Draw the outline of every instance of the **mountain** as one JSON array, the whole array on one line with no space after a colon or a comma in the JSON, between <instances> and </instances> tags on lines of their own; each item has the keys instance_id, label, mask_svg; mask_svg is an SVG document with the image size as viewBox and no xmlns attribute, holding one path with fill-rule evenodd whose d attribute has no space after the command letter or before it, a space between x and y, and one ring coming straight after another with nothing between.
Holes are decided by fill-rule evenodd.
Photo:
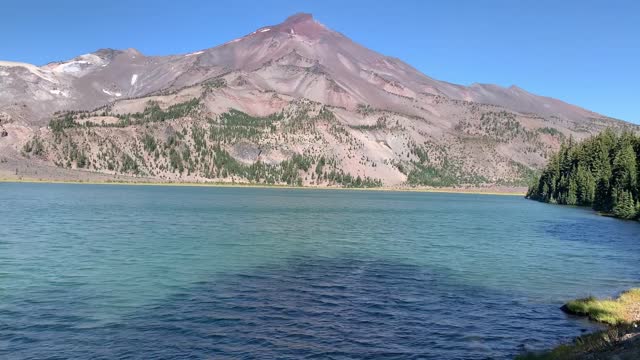
<instances>
[{"instance_id":1,"label":"mountain","mask_svg":"<svg viewBox=\"0 0 640 360\"><path fill-rule=\"evenodd\" d=\"M607 127L637 131L637 127L557 100L529 93L521 88L482 84L463 86L432 79L400 60L377 53L322 25L309 14L297 14L276 25L264 27L219 46L183 55L165 56L145 56L135 49L121 50L104 49L63 62L51 63L41 67L22 63L0 62L0 126L4 128L0 143L0 167L4 173L31 177L74 176L80 177L125 175L177 181L230 181L354 186L401 185L521 185L546 163L546 157L568 137L585 138Z\"/></svg>"}]
</instances>

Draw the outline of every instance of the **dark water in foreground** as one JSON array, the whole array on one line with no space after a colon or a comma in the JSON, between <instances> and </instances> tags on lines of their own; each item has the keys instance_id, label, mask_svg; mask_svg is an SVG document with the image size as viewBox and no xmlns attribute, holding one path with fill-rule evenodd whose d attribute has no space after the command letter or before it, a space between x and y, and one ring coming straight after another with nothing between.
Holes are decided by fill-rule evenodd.
<instances>
[{"instance_id":1,"label":"dark water in foreground","mask_svg":"<svg viewBox=\"0 0 640 360\"><path fill-rule=\"evenodd\" d=\"M564 315L557 309L566 299L587 295L610 295L640 283L640 224L600 217L587 210L547 205L512 197L440 194L254 189L17 184L0 184L0 359L79 358L293 358L390 358L463 359L510 358L520 350L546 348L594 326Z\"/></svg>"}]
</instances>

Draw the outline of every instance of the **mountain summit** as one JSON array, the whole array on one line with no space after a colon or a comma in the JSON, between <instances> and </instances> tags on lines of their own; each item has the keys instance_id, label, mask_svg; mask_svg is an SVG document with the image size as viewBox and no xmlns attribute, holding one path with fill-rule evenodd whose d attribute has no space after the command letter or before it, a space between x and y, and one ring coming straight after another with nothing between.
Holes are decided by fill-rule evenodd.
<instances>
[{"instance_id":1,"label":"mountain summit","mask_svg":"<svg viewBox=\"0 0 640 360\"><path fill-rule=\"evenodd\" d=\"M571 120L580 120L598 115L554 99L536 96L516 87L504 88L494 85L475 84L469 87L438 81L428 77L402 61L382 55L363 47L340 34L329 29L315 20L311 14L298 13L289 17L281 24L263 27L247 35L213 48L184 55L152 57L146 57L135 49L119 50L104 49L63 62L54 63L41 67L25 64L2 62L4 76L0 80L0 84L5 90L0 95L0 107L13 103L25 103L30 110L15 115L31 123L44 123L53 111L65 109L90 109L120 98L140 96L161 90L191 85L230 70L270 72L269 66L290 65L309 68L320 73L326 73L332 86L328 91L315 91L327 95L316 100L325 101L332 105L352 107L360 103L402 110L403 103L389 94L414 98L419 94L441 95L453 99L504 106L517 111L552 115ZM307 96L312 89L297 88L292 95Z\"/></svg>"},{"instance_id":2,"label":"mountain summit","mask_svg":"<svg viewBox=\"0 0 640 360\"><path fill-rule=\"evenodd\" d=\"M276 30L291 34L297 34L313 38L328 32L328 29L321 24L315 21L311 14L303 13L299 13L288 17L282 24L272 27Z\"/></svg>"},{"instance_id":3,"label":"mountain summit","mask_svg":"<svg viewBox=\"0 0 640 360\"><path fill-rule=\"evenodd\" d=\"M212 169L201 163L216 160L216 156L193 163L186 179L184 167L163 163L163 156L169 159L171 154L158 153L152 160L135 150L141 135L152 123L158 144L170 140L165 134L180 131L188 134L195 126L210 129L209 138L221 140L215 131L229 132L226 120L232 113L269 123L268 129L247 129L243 121L232 116L243 130L230 137L224 135L219 149L239 164L236 170L259 163L277 168L297 154L316 165L321 160L332 163L334 174L365 177L390 185L409 184L427 185L490 184L521 181L544 164L546 155L568 136L581 138L608 126L625 127L629 125L555 99L534 95L514 86L507 88L489 84L457 85L431 78L400 60L377 53L322 25L309 14L295 14L280 24L262 27L242 37L212 48L181 55L163 56L146 56L134 49L121 50L103 49L67 61L51 63L41 67L22 63L0 62L0 123L7 135L0 139L0 152L19 165L29 161L34 166L50 163L106 173L133 174L177 180L228 179L231 170ZM328 185L337 182L320 172L312 179L308 169L291 175L306 184ZM116 145L118 156L108 164L91 136L98 136ZM182 163L188 151L197 151L193 142L185 142L180 147ZM83 136L83 153L88 164L77 159L79 136ZM75 156L63 151L57 141L76 146ZM44 148L33 157L34 135ZM194 112L173 111L188 103ZM234 175L247 181L249 177L244 170ZM86 124L92 128L90 135L82 133ZM272 182L283 182L283 178L272 175ZM251 181L265 182L267 178L255 178ZM61 114L66 114L62 123L57 123Z\"/></svg>"}]
</instances>

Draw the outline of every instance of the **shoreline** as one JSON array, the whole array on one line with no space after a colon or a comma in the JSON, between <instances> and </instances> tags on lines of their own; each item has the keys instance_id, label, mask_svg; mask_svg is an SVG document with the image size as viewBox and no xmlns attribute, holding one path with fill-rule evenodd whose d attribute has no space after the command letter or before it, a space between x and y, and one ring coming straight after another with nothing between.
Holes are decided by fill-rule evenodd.
<instances>
[{"instance_id":1,"label":"shoreline","mask_svg":"<svg viewBox=\"0 0 640 360\"><path fill-rule=\"evenodd\" d=\"M590 205L569 205L565 204L553 203L546 201L529 197L529 196L525 195L525 198L529 200L537 201L541 203L556 206L562 206L572 208L578 208L587 209L593 212L599 216L611 218L623 221L640 221L640 218L625 218L619 217L612 213L603 211L596 210Z\"/></svg>"},{"instance_id":2,"label":"shoreline","mask_svg":"<svg viewBox=\"0 0 640 360\"><path fill-rule=\"evenodd\" d=\"M540 352L526 353L516 356L516 360L553 360L586 359L640 359L640 330L638 326L640 322L640 288L633 288L620 294L615 298L598 299L591 297L569 301L560 308L563 312L575 316L584 317L594 322L607 325L607 329L602 330L576 337L570 342L561 344L552 349Z\"/></svg>"},{"instance_id":3,"label":"shoreline","mask_svg":"<svg viewBox=\"0 0 640 360\"><path fill-rule=\"evenodd\" d=\"M283 189L318 190L341 190L364 191L399 192L440 193L477 195L526 196L526 191L521 192L515 191L500 191L494 188L487 188L486 191L481 188L463 188L459 189L453 188L388 187L366 188L353 188L322 186L305 186L275 185L244 183L202 182L165 182L143 181L118 181L74 180L26 179L0 178L0 183L54 184L96 185L118 185L141 186L160 186L183 187L203 187L236 188L260 188Z\"/></svg>"}]
</instances>

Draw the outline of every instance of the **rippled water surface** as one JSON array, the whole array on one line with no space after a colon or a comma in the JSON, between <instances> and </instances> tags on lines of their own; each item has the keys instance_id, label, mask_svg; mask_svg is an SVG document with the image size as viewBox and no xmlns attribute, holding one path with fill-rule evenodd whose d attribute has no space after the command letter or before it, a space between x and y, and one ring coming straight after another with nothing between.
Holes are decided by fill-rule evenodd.
<instances>
[{"instance_id":1,"label":"rippled water surface","mask_svg":"<svg viewBox=\"0 0 640 360\"><path fill-rule=\"evenodd\" d=\"M463 359L510 358L524 349L541 349L593 329L594 325L565 315L557 309L565 300L583 295L611 295L640 282L640 224L597 216L588 210L541 204L516 197L469 195L313 190L21 184L0 184L0 359L78 358L116 358L139 359L168 358L390 358Z\"/></svg>"}]
</instances>

